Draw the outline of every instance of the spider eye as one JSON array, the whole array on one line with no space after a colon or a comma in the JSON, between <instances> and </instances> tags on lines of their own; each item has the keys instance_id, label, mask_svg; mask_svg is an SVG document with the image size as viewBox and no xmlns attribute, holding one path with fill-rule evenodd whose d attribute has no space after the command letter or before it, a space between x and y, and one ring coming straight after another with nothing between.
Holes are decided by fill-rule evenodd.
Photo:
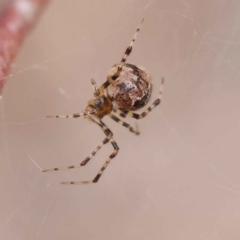
<instances>
[{"instance_id":1,"label":"spider eye","mask_svg":"<svg viewBox=\"0 0 240 240\"><path fill-rule=\"evenodd\" d=\"M98 106L103 104L103 99L101 98L99 98L95 100L94 103L94 104Z\"/></svg>"}]
</instances>

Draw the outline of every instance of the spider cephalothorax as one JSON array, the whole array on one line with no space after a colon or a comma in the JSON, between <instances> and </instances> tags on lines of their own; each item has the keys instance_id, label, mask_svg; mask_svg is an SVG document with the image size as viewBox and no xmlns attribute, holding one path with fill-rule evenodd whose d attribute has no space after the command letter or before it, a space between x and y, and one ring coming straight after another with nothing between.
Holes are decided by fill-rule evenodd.
<instances>
[{"instance_id":1,"label":"spider cephalothorax","mask_svg":"<svg viewBox=\"0 0 240 240\"><path fill-rule=\"evenodd\" d=\"M148 113L158 105L159 105L161 100L164 80L162 80L159 97L146 109L141 114L133 112L145 106L150 99L152 88L151 78L148 72L142 67L127 63L125 63L127 58L131 53L133 44L135 41L140 28L139 26L130 44L124 54L120 63L113 66L110 70L106 81L98 88L95 80L90 80L94 88L94 97L89 102L84 112L71 115L59 116L49 116L47 117L68 118L77 118L83 116L95 123L99 125L106 136L104 140L97 147L92 153L79 164L66 167L48 169L43 171L45 172L70 169L85 166L100 149L103 145L109 142L111 143L114 149L113 153L108 158L103 166L93 180L76 182L63 182L63 184L86 184L98 182L104 171L112 159L117 155L119 148L117 144L114 140L112 131L103 123L102 118L107 115L112 119L128 129L132 133L139 135L139 132L130 125L122 120L112 113L113 112L124 118L128 116L138 119L144 118Z\"/></svg>"},{"instance_id":2,"label":"spider cephalothorax","mask_svg":"<svg viewBox=\"0 0 240 240\"><path fill-rule=\"evenodd\" d=\"M88 102L88 106L86 108L86 112L92 112L100 119L102 119L104 116L109 114L110 113L111 113L113 106L111 101L108 97L104 95L100 95L92 99Z\"/></svg>"}]
</instances>

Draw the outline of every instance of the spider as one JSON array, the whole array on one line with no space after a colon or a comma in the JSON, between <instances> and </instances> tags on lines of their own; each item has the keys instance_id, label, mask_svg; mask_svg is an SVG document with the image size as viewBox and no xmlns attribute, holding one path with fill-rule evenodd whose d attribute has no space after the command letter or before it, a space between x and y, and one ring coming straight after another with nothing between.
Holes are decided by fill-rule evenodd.
<instances>
[{"instance_id":1,"label":"spider","mask_svg":"<svg viewBox=\"0 0 240 240\"><path fill-rule=\"evenodd\" d=\"M85 111L71 115L59 116L46 116L50 118L76 118L83 117L90 120L100 126L100 127L106 136L104 140L97 147L92 153L79 164L65 167L55 168L43 170L45 172L71 169L84 166L92 159L101 148L104 145L109 142L112 144L114 151L108 158L93 180L76 182L60 182L63 184L84 184L97 183L110 162L118 153L119 148L113 137L112 131L106 126L102 120L103 117L107 115L112 119L123 126L136 135L140 134L138 130L133 128L132 126L118 118L114 113L123 118L127 116L137 119L142 119L161 102L164 79L162 79L159 95L157 99L145 110L139 114L134 112L147 105L152 91L152 84L150 74L142 67L127 63L125 62L132 51L132 48L144 19L142 19L141 23L137 29L133 38L132 39L123 56L120 63L114 65L109 71L106 81L98 88L95 80L91 80L94 90L94 96L88 103Z\"/></svg>"}]
</instances>

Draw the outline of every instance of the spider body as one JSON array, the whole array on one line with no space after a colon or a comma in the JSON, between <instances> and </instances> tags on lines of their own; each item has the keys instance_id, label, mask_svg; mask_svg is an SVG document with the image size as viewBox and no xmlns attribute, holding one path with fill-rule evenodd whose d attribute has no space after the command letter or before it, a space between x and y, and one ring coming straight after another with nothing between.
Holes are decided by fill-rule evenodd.
<instances>
[{"instance_id":1,"label":"spider body","mask_svg":"<svg viewBox=\"0 0 240 240\"><path fill-rule=\"evenodd\" d=\"M112 67L109 72L109 76L112 77L116 73L118 68L121 67L122 69L117 79L109 86L108 91L108 95L113 103L114 107L122 111L134 111L138 110L143 107L147 104L150 98L152 90L152 85L151 78L147 71L142 67L131 64L125 63L120 63L122 64L117 64Z\"/></svg>"},{"instance_id":2,"label":"spider body","mask_svg":"<svg viewBox=\"0 0 240 240\"><path fill-rule=\"evenodd\" d=\"M101 148L101 147L110 142L114 150L112 154L107 159L103 166L95 177L94 179L88 181L72 182L61 182L64 184L89 184L98 182L104 171L112 159L117 155L119 148L113 137L113 132L106 126L102 120L104 116L108 115L111 119L120 124L136 135L139 135L138 130L133 128L131 125L123 121L114 114L115 113L124 118L127 116L137 119L141 119L147 116L147 114L160 104L162 96L164 78L162 80L159 95L155 101L146 109L139 113L134 112L145 106L148 102L150 98L152 90L152 82L149 73L142 67L127 63L125 63L127 58L132 51L132 46L135 41L140 28L139 26L130 44L126 50L122 58L120 63L114 65L109 71L106 81L98 88L96 82L92 78L91 82L94 88L94 96L88 103L84 112L61 116L60 115L54 116L47 116L53 118L78 118L82 116L97 124L101 129L105 135L104 140L98 145L96 149L79 164L65 167L55 168L43 170L45 172L71 169L84 166L92 159Z\"/></svg>"}]
</instances>

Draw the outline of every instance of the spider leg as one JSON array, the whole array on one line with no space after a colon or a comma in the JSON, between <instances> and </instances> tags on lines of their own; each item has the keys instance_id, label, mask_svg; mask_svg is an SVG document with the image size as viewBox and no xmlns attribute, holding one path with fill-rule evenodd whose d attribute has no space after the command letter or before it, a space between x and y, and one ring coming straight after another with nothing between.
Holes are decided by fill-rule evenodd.
<instances>
[{"instance_id":1,"label":"spider leg","mask_svg":"<svg viewBox=\"0 0 240 240\"><path fill-rule=\"evenodd\" d=\"M133 38L132 39L130 44L127 48L122 58L121 62L126 62L127 57L129 56L132 51L132 48L135 41L137 37L138 33L140 30L141 24L143 23L144 19L145 18L143 18L140 24L135 33Z\"/></svg>"},{"instance_id":2,"label":"spider leg","mask_svg":"<svg viewBox=\"0 0 240 240\"><path fill-rule=\"evenodd\" d=\"M112 133L108 127L100 120L94 119L92 119L93 121L99 125L107 136L111 136L109 140L111 143L114 149L114 151L108 158L101 169L99 171L95 178L92 180L87 181L73 182L62 182L62 184L87 184L94 183L98 182L98 181L102 175L104 171L107 167L110 162L117 154L119 150L119 148L117 144L112 137Z\"/></svg>"},{"instance_id":3,"label":"spider leg","mask_svg":"<svg viewBox=\"0 0 240 240\"><path fill-rule=\"evenodd\" d=\"M163 90L164 78L162 78L162 82L161 83L159 95L157 99L152 103L152 105L142 112L143 113L138 114L131 111L123 111L116 109L114 109L112 110L121 116L124 117L125 114L125 118L127 116L129 116L136 119L141 119L143 118L151 111L157 106L161 103Z\"/></svg>"},{"instance_id":4,"label":"spider leg","mask_svg":"<svg viewBox=\"0 0 240 240\"><path fill-rule=\"evenodd\" d=\"M104 92L104 88L105 89L116 80L119 76L122 70L122 66L119 66L116 73L112 76L108 76L106 81L100 86L99 90L102 94Z\"/></svg>"},{"instance_id":5,"label":"spider leg","mask_svg":"<svg viewBox=\"0 0 240 240\"><path fill-rule=\"evenodd\" d=\"M46 170L42 170L42 172L48 172L62 170L66 170L80 167L84 166L90 161L92 157L96 155L96 153L100 150L103 145L109 142L113 135L112 133L102 121L95 119L97 118L91 117L92 120L100 126L107 137L102 141L92 153L79 164L63 167L47 169Z\"/></svg>"},{"instance_id":6,"label":"spider leg","mask_svg":"<svg viewBox=\"0 0 240 240\"><path fill-rule=\"evenodd\" d=\"M123 118L126 118L127 115L123 112L122 111L115 108L113 108L112 111L116 113Z\"/></svg>"},{"instance_id":7,"label":"spider leg","mask_svg":"<svg viewBox=\"0 0 240 240\"><path fill-rule=\"evenodd\" d=\"M79 117L88 115L93 113L95 112L84 112L80 113L76 113L71 115L61 115L51 116L47 116L47 118L78 118Z\"/></svg>"},{"instance_id":8,"label":"spider leg","mask_svg":"<svg viewBox=\"0 0 240 240\"><path fill-rule=\"evenodd\" d=\"M63 167L61 167L49 169L42 170L42 172L49 172L54 171L65 170L77 168L85 166L92 158L92 157L96 155L96 154L101 148L104 144L108 143L110 139L112 136L112 134L108 134L110 135L106 137L97 147L92 153L79 164Z\"/></svg>"},{"instance_id":9,"label":"spider leg","mask_svg":"<svg viewBox=\"0 0 240 240\"><path fill-rule=\"evenodd\" d=\"M122 70L122 66L119 66L117 72L112 76L107 78L107 80L102 84L100 88L99 87L100 92L103 92L104 90L105 89L116 80L119 76ZM133 38L125 52L122 58L121 62L124 63L132 51L132 48L137 36L139 31L140 31L140 27L144 20L143 18L141 22L141 23L137 29Z\"/></svg>"},{"instance_id":10,"label":"spider leg","mask_svg":"<svg viewBox=\"0 0 240 240\"><path fill-rule=\"evenodd\" d=\"M129 129L129 131L135 134L135 135L139 135L140 133L136 127L136 130L134 130L134 128L127 123L123 121L113 114L111 112L109 115L111 119L112 119L116 122Z\"/></svg>"}]
</instances>

